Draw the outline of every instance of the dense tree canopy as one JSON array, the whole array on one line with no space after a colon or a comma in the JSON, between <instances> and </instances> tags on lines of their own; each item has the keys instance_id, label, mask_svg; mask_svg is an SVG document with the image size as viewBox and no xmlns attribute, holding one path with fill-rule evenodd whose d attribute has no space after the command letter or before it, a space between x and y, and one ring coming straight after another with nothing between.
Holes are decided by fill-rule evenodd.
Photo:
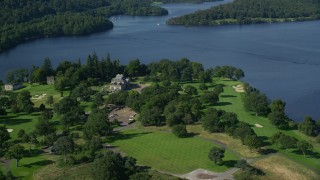
<instances>
[{"instance_id":1,"label":"dense tree canopy","mask_svg":"<svg viewBox=\"0 0 320 180\"><path fill-rule=\"evenodd\" d=\"M75 35L84 35L96 32L104 31L113 28L113 23L106 18L112 15L119 15L123 14L130 15L164 15L168 14L168 11L158 6L151 6L149 0L142 0L138 1L132 0L98 0L94 1L86 0L70 0L66 1L60 0L27 0L23 1L17 0L5 0L0 2L0 16L2 17L0 21L1 26L0 29L0 52L8 49L24 41L37 38L46 37L66 36Z\"/></svg>"},{"instance_id":2,"label":"dense tree canopy","mask_svg":"<svg viewBox=\"0 0 320 180\"><path fill-rule=\"evenodd\" d=\"M188 25L186 26L195 25L209 25L232 24L250 24L254 23L275 22L280 22L296 20L305 20L320 19L320 11L319 7L320 3L318 0L235 0L234 2L225 4L219 6L213 7L209 9L178 17L170 19L167 23L169 24Z\"/></svg>"}]
</instances>

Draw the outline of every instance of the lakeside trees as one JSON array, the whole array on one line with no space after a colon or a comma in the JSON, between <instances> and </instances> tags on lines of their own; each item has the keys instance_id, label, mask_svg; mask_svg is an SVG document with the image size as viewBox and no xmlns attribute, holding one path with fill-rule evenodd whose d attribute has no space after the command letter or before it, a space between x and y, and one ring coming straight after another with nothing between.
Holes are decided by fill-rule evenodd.
<instances>
[{"instance_id":1,"label":"lakeside trees","mask_svg":"<svg viewBox=\"0 0 320 180\"><path fill-rule=\"evenodd\" d=\"M318 19L320 18L319 1L315 0L236 0L231 3L220 5L206 10L195 12L195 13L173 18L166 22L169 24L176 25L184 25L188 26L193 25L210 25L233 24L251 24L255 23L276 22L285 22Z\"/></svg>"},{"instance_id":2,"label":"lakeside trees","mask_svg":"<svg viewBox=\"0 0 320 180\"><path fill-rule=\"evenodd\" d=\"M76 35L86 35L91 33L104 31L113 28L113 23L106 18L115 15L122 15L120 14L145 16L148 15L165 15L169 13L166 9L156 6L151 6L149 0L133 1L135 0L110 0L106 1L102 0L95 1L83 0L73 0L69 1L53 0L29 0L25 1L13 0L9 1L5 0L0 2L0 16L2 17L0 21L2 25L0 28L0 53L22 42L32 39L47 37L67 36Z\"/></svg>"}]
</instances>

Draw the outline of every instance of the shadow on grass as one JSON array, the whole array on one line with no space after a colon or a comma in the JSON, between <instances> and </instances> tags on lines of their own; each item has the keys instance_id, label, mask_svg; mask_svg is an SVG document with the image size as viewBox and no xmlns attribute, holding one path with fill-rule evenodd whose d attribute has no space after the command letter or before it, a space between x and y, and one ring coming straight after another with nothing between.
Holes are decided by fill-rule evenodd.
<instances>
[{"instance_id":1,"label":"shadow on grass","mask_svg":"<svg viewBox=\"0 0 320 180\"><path fill-rule=\"evenodd\" d=\"M29 146L26 150L27 153L26 154L27 157L34 157L39 155L43 153L44 153L44 151L39 149L31 149L29 152Z\"/></svg>"},{"instance_id":2,"label":"shadow on grass","mask_svg":"<svg viewBox=\"0 0 320 180\"><path fill-rule=\"evenodd\" d=\"M141 87L137 84L130 84L129 90L130 88L131 90L134 89Z\"/></svg>"},{"instance_id":3,"label":"shadow on grass","mask_svg":"<svg viewBox=\"0 0 320 180\"><path fill-rule=\"evenodd\" d=\"M320 153L309 150L307 150L305 154L306 156L306 158L315 158L319 159L320 157ZM292 152L296 154L303 155L303 152L298 150L293 150Z\"/></svg>"},{"instance_id":4,"label":"shadow on grass","mask_svg":"<svg viewBox=\"0 0 320 180\"><path fill-rule=\"evenodd\" d=\"M9 125L13 126L16 125L22 124L24 123L28 123L32 121L31 119L16 119L10 118L8 119L2 119L0 120L0 124Z\"/></svg>"},{"instance_id":5,"label":"shadow on grass","mask_svg":"<svg viewBox=\"0 0 320 180\"><path fill-rule=\"evenodd\" d=\"M232 105L232 103L228 102L219 102L214 105L216 106L223 106Z\"/></svg>"},{"instance_id":6,"label":"shadow on grass","mask_svg":"<svg viewBox=\"0 0 320 180\"><path fill-rule=\"evenodd\" d=\"M41 160L43 161L39 161L25 165L23 165L23 167L32 168L32 166L46 166L51 164L55 162L51 160Z\"/></svg>"},{"instance_id":7,"label":"shadow on grass","mask_svg":"<svg viewBox=\"0 0 320 180\"><path fill-rule=\"evenodd\" d=\"M277 150L271 149L267 148L269 149L261 149L260 152L262 155L267 155L279 152Z\"/></svg>"},{"instance_id":8,"label":"shadow on grass","mask_svg":"<svg viewBox=\"0 0 320 180\"><path fill-rule=\"evenodd\" d=\"M272 144L270 143L268 137L264 136L259 136L259 139L263 140L262 141L262 146L268 146Z\"/></svg>"},{"instance_id":9,"label":"shadow on grass","mask_svg":"<svg viewBox=\"0 0 320 180\"><path fill-rule=\"evenodd\" d=\"M112 143L118 140L126 140L141 136L152 133L153 132L148 132L136 133L128 134L124 134L120 132L114 132L113 134L108 137L108 141L106 142L111 143Z\"/></svg>"},{"instance_id":10,"label":"shadow on grass","mask_svg":"<svg viewBox=\"0 0 320 180\"><path fill-rule=\"evenodd\" d=\"M200 134L198 133L190 132L189 134L188 132L185 138L191 138L196 136Z\"/></svg>"},{"instance_id":11,"label":"shadow on grass","mask_svg":"<svg viewBox=\"0 0 320 180\"><path fill-rule=\"evenodd\" d=\"M238 96L230 95L221 95L221 97L226 98L233 98Z\"/></svg>"},{"instance_id":12,"label":"shadow on grass","mask_svg":"<svg viewBox=\"0 0 320 180\"><path fill-rule=\"evenodd\" d=\"M224 161L219 164L229 167L234 167L237 162L236 160L227 160L229 161Z\"/></svg>"}]
</instances>

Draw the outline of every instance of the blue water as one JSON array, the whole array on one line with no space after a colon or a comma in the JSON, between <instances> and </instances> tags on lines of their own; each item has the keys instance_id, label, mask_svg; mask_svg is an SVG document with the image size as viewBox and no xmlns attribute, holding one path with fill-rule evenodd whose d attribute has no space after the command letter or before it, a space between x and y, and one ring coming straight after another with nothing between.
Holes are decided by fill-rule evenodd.
<instances>
[{"instance_id":1,"label":"blue water","mask_svg":"<svg viewBox=\"0 0 320 180\"><path fill-rule=\"evenodd\" d=\"M79 58L84 62L88 54L95 52L100 56L106 56L109 51L112 58L119 58L123 64L133 59L138 58L143 62L147 63L165 58L178 60L183 57L203 63L207 67L212 67L218 65L232 65L242 68L246 74L245 81L256 87L268 95L271 99L280 98L287 102L287 112L290 117L298 121L302 120L304 115L311 115L316 119L320 119L320 79L320 21L247 25L243 26L235 25L212 27L196 27L168 26L164 23L171 17L182 15L230 1L215 2L200 4L186 4L162 5L169 10L169 15L161 17L141 17L119 16L111 18L115 25L114 30L82 37L69 37L40 39L22 44L7 52L0 54L0 78L4 79L6 72L13 68L31 67L32 64L40 65L45 57L50 57L55 67L61 60L75 60Z\"/></svg>"}]
</instances>

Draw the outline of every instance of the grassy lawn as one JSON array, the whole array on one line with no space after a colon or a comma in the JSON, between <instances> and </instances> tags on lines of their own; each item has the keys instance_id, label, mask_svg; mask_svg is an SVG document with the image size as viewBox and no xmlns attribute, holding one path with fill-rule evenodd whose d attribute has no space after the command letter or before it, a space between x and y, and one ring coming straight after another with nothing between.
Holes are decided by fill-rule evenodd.
<instances>
[{"instance_id":1,"label":"grassy lawn","mask_svg":"<svg viewBox=\"0 0 320 180\"><path fill-rule=\"evenodd\" d=\"M35 125L37 122L38 117L40 113L36 112L31 114L19 113L18 114L8 113L8 116L0 118L0 125L7 125L5 126L9 129L13 129L13 132L10 133L10 135L12 139L16 139L17 138L17 134L20 129L24 129L27 133L32 131L33 130Z\"/></svg>"},{"instance_id":2,"label":"grassy lawn","mask_svg":"<svg viewBox=\"0 0 320 180\"><path fill-rule=\"evenodd\" d=\"M216 108L222 109L229 112L233 112L237 113L239 120L246 122L252 125L252 127L258 136L266 137L267 138L271 136L275 133L279 131L275 126L273 126L267 118L263 117L256 116L253 114L244 110L242 98L242 93L238 93L233 90L232 85L237 85L241 82L231 81L221 81L217 83L225 84L224 91L220 96L220 101L217 106L213 106ZM320 161L318 160L320 153L319 143L313 143L314 147L314 157L304 158L302 154L292 153L291 151L281 150L279 151L287 157L295 161L319 172L320 172ZM306 140L311 142L312 137L308 137L301 133L297 130L291 130L287 131L281 131L291 136L293 136L300 140ZM254 124L259 124L263 126L263 128L259 128L254 126Z\"/></svg>"},{"instance_id":3,"label":"grassy lawn","mask_svg":"<svg viewBox=\"0 0 320 180\"><path fill-rule=\"evenodd\" d=\"M237 156L233 155L228 151L226 151L223 166L216 165L208 159L208 152L215 144L197 137L183 138L178 138L171 133L165 132L155 132L140 130L129 130L110 138L108 143L120 148L124 153L137 159L139 164L150 166L156 169L173 173L178 173L180 174L187 173L198 168L202 168L218 172L222 172L227 170L232 167L236 160L238 160Z\"/></svg>"},{"instance_id":4,"label":"grassy lawn","mask_svg":"<svg viewBox=\"0 0 320 180\"><path fill-rule=\"evenodd\" d=\"M33 177L34 173L38 171L41 168L54 162L52 161L47 159L45 155L38 155L40 156L30 157L26 157L20 160L19 163L19 167L16 167L16 160L12 160L10 164L10 169L12 172L14 176L19 177L23 179L34 179Z\"/></svg>"},{"instance_id":5,"label":"grassy lawn","mask_svg":"<svg viewBox=\"0 0 320 180\"><path fill-rule=\"evenodd\" d=\"M204 138L206 139L210 139L217 140L225 144L227 147L243 157L248 158L255 158L261 156L261 155L255 152L250 151L250 150L247 146L243 145L242 146L241 140L233 138L230 136L224 133L210 133L204 130L202 126L200 125L189 125L187 126L187 130L190 134L190 132L199 134L199 136Z\"/></svg>"},{"instance_id":6,"label":"grassy lawn","mask_svg":"<svg viewBox=\"0 0 320 180\"><path fill-rule=\"evenodd\" d=\"M54 85L45 85L35 84L29 85L31 84L24 84L27 86L24 88L16 91L14 92L19 92L25 90L29 91L31 94L33 98L35 98L37 94L38 96L41 95L46 94L43 98L37 99L32 99L32 101L35 105L35 107L39 107L41 103L45 104L46 98L49 96L53 96L54 102L54 103L59 102L62 98L60 92L56 91L54 87ZM70 92L68 91L64 91L63 95L66 96L68 96Z\"/></svg>"}]
</instances>

